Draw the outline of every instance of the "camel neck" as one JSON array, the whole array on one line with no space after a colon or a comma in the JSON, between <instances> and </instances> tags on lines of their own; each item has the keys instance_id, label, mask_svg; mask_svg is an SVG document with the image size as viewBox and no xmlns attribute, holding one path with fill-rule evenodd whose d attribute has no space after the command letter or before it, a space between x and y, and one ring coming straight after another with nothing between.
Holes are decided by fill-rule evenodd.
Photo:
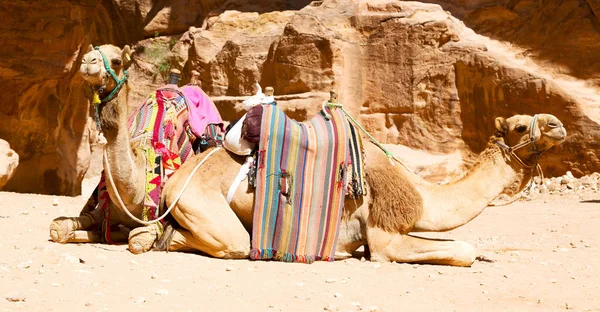
<instances>
[{"instance_id":1,"label":"camel neck","mask_svg":"<svg viewBox=\"0 0 600 312\"><path fill-rule=\"evenodd\" d=\"M490 144L487 149L479 155L472 169L461 179L447 185L429 185L424 191L424 208L422 218L417 222L416 227L419 231L447 231L465 224L477 216L487 207L490 202L504 191L509 189L515 192L520 192L531 177L531 170L522 168L517 164L505 157L499 147Z\"/></svg>"},{"instance_id":2,"label":"camel neck","mask_svg":"<svg viewBox=\"0 0 600 312\"><path fill-rule=\"evenodd\" d=\"M130 143L128 120L127 87L125 86L114 99L109 101L100 108L100 119L102 130L107 141L105 148L104 167L110 166L110 171L118 192L125 204L141 204L143 197L139 189L143 185L143 181L137 178L139 173Z\"/></svg>"}]
</instances>

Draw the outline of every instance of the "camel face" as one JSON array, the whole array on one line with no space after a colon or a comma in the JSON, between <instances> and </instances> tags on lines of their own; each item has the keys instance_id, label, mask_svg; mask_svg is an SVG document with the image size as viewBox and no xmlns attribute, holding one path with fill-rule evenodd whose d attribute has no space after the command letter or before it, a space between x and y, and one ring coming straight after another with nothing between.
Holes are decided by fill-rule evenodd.
<instances>
[{"instance_id":1,"label":"camel face","mask_svg":"<svg viewBox=\"0 0 600 312\"><path fill-rule=\"evenodd\" d=\"M99 47L100 51L94 49L91 44L88 48L87 52L83 57L79 72L82 76L91 86L98 87L105 86L107 90L111 90L116 85L106 70L100 50L104 54L109 64L108 64L114 71L117 76L121 77L126 66L129 62L129 56L130 50L129 46L125 46L123 50L117 47L110 45L104 45Z\"/></svg>"},{"instance_id":2,"label":"camel face","mask_svg":"<svg viewBox=\"0 0 600 312\"><path fill-rule=\"evenodd\" d=\"M535 146L532 144L516 151L517 155L525 159L535 154L535 147L539 152L543 152L554 146L561 144L565 140L567 132L562 123L557 117L549 114L537 114L538 118L533 125L533 132L531 129L533 116L525 115L516 115L507 119L499 118L496 119L496 128L505 134L505 143L509 146L514 146L520 143L530 140L531 133L535 139Z\"/></svg>"}]
</instances>

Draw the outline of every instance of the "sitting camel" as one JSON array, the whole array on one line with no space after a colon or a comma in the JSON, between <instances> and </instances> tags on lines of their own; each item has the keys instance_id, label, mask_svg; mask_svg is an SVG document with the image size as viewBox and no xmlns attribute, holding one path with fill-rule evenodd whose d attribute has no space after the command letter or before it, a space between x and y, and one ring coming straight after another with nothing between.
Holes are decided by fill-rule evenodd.
<instances>
[{"instance_id":1,"label":"sitting camel","mask_svg":"<svg viewBox=\"0 0 600 312\"><path fill-rule=\"evenodd\" d=\"M497 131L468 173L461 179L445 186L427 182L400 165L393 165L388 157L373 144L365 144L365 168L369 195L356 199L346 197L336 250L335 259L347 259L360 246L367 245L373 261L388 261L468 266L474 262L476 255L475 249L466 242L429 239L411 235L410 232L432 232L448 231L465 224L480 214L492 200L502 193L514 194L522 190L532 178L540 154L565 141L566 131L559 119L550 114L540 114L535 116L517 115L506 119L497 117L495 124ZM223 149L213 150L210 155L206 152L195 156L182 166L166 184L163 199L166 206L173 207L172 215L180 226L176 229L168 228L157 244L158 250L181 251L200 251L218 258L248 258L251 250L250 239L253 224L254 194L246 178L237 188L229 205L227 199L229 189L246 159ZM157 234L145 233L145 238L137 237L144 250L149 250Z\"/></svg>"},{"instance_id":2,"label":"sitting camel","mask_svg":"<svg viewBox=\"0 0 600 312\"><path fill-rule=\"evenodd\" d=\"M90 45L87 52L83 57L79 72L95 94L96 121L106 139L103 161L107 192L110 197L107 210L97 208L96 201L97 194L93 194L79 217L59 217L50 224L50 234L52 241L61 243L82 242L102 242L106 239L116 242L126 242L140 233L157 233L162 231L162 224L139 220L148 216L145 205L149 192L146 188L148 163L145 147L149 139L144 136L130 137L138 129L134 119L130 119L128 100L129 87L127 81L126 70L131 64L131 51L129 45L121 49L111 45L105 45L95 48ZM180 107L171 107L173 111L167 111L164 118L174 121L175 132L186 133L181 124L184 117L191 124L192 118L200 118ZM134 244L129 246L130 251L137 253L142 251L139 245ZM214 114L204 120L221 120L214 108ZM100 225L104 226L104 237L97 230ZM177 86L167 86L166 90L174 90ZM108 220L105 224L114 225L107 229L102 223ZM163 163L166 157L163 151L162 157ZM190 154L190 149L186 149L186 155ZM179 115L171 116L174 111ZM195 88L191 86L185 88ZM186 97L191 93L186 93Z\"/></svg>"}]
</instances>

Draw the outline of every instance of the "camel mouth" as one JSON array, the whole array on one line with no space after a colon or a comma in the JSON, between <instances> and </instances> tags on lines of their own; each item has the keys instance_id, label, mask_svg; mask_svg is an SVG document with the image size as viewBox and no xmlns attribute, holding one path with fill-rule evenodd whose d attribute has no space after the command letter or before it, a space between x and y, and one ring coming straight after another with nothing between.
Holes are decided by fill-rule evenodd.
<instances>
[{"instance_id":1,"label":"camel mouth","mask_svg":"<svg viewBox=\"0 0 600 312\"><path fill-rule=\"evenodd\" d=\"M566 139L567 131L562 127L559 128L556 128L552 130L545 133L545 137L553 141L554 144L557 145L563 143Z\"/></svg>"}]
</instances>

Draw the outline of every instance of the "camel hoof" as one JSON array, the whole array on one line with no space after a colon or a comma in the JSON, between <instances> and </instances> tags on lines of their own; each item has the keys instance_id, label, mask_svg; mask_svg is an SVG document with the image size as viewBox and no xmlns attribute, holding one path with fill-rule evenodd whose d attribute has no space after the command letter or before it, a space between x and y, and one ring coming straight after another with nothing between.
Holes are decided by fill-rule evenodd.
<instances>
[{"instance_id":1,"label":"camel hoof","mask_svg":"<svg viewBox=\"0 0 600 312\"><path fill-rule=\"evenodd\" d=\"M140 254L149 251L158 237L155 230L155 227L151 225L146 227L140 227L132 230L129 234L129 250L134 254Z\"/></svg>"},{"instance_id":2,"label":"camel hoof","mask_svg":"<svg viewBox=\"0 0 600 312\"><path fill-rule=\"evenodd\" d=\"M68 218L60 217L61 218L54 219L49 228L50 234L52 241L63 244L68 243L70 239L74 237L75 233L73 229L74 227L73 221Z\"/></svg>"}]
</instances>

